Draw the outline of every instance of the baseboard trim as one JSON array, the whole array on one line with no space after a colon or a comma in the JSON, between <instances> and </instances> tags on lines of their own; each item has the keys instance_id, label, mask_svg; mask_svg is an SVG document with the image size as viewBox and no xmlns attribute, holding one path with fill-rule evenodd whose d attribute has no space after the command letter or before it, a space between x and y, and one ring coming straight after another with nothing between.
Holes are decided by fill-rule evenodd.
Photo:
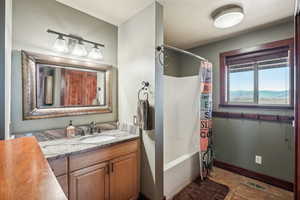
<instances>
[{"instance_id":1,"label":"baseboard trim","mask_svg":"<svg viewBox=\"0 0 300 200\"><path fill-rule=\"evenodd\" d=\"M293 183L283 180L266 175L255 172L242 168L236 166L223 162L215 160L214 162L214 166L242 175L247 177L252 178L265 183L281 188L289 191L293 192Z\"/></svg>"}]
</instances>

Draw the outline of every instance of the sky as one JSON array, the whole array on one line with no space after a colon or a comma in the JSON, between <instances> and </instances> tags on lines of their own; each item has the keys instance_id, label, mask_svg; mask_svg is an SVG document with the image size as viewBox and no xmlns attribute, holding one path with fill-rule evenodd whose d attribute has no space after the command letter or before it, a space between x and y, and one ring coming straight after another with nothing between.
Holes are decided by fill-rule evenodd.
<instances>
[{"instance_id":1,"label":"sky","mask_svg":"<svg viewBox=\"0 0 300 200\"><path fill-rule=\"evenodd\" d=\"M290 68L287 67L283 68L277 68L261 70L259 72L259 90L265 90L280 91L289 90L289 69ZM230 73L230 91L244 90L249 91L253 90L254 75L253 71L248 71L244 72Z\"/></svg>"}]
</instances>

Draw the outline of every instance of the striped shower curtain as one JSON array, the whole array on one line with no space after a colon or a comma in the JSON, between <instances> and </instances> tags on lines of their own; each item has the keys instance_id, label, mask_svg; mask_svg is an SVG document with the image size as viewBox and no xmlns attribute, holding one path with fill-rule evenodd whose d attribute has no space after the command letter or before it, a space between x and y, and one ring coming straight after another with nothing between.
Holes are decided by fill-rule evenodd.
<instances>
[{"instance_id":1,"label":"striped shower curtain","mask_svg":"<svg viewBox=\"0 0 300 200\"><path fill-rule=\"evenodd\" d=\"M212 168L213 162L212 135L212 64L206 61L202 61L200 67L199 73L200 83L200 114L199 112L200 120L200 149L199 153L200 165L200 175L202 180L207 177L209 173Z\"/></svg>"}]
</instances>

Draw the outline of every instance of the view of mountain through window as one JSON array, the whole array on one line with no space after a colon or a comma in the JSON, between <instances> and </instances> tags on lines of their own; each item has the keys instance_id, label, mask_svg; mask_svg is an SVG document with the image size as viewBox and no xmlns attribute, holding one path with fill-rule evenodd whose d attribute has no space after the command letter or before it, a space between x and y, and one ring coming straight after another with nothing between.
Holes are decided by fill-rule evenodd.
<instances>
[{"instance_id":1,"label":"view of mountain through window","mask_svg":"<svg viewBox=\"0 0 300 200\"><path fill-rule=\"evenodd\" d=\"M273 68L269 69L259 70L259 81L258 79L259 86L258 103L261 104L289 104L290 102L289 84L290 80L289 79L289 68L287 67L283 67L279 68Z\"/></svg>"},{"instance_id":2,"label":"view of mountain through window","mask_svg":"<svg viewBox=\"0 0 300 200\"><path fill-rule=\"evenodd\" d=\"M248 71L236 72L232 72L230 73L229 82L230 91L229 100L230 102L253 103L254 101L254 73L253 69Z\"/></svg>"},{"instance_id":3,"label":"view of mountain through window","mask_svg":"<svg viewBox=\"0 0 300 200\"><path fill-rule=\"evenodd\" d=\"M248 104L271 105L290 105L290 73L288 60L287 56L283 58L280 58L252 63L242 64L229 66L227 85L228 83L228 102L235 104Z\"/></svg>"}]
</instances>

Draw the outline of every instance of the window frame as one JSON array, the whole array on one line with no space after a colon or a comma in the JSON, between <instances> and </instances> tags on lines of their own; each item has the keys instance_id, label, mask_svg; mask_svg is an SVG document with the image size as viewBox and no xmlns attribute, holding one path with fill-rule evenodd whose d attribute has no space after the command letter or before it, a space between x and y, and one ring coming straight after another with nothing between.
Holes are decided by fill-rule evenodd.
<instances>
[{"instance_id":1,"label":"window frame","mask_svg":"<svg viewBox=\"0 0 300 200\"><path fill-rule=\"evenodd\" d=\"M253 108L276 109L293 109L294 105L294 38L287 39L271 42L248 48L244 48L230 51L226 52L220 53L220 93L220 102L219 107L230 107ZM225 99L228 99L226 95L228 94L229 87L227 87L229 81L228 74L229 76L227 62L226 62L229 57L240 56L247 54L254 54L255 52L255 57L258 57L268 50L276 49L277 48L287 48L289 52L290 74L290 105L284 105L283 104L277 105L271 105L273 104L268 105L264 104L260 105L255 103L255 101L252 103L230 103ZM254 87L254 97L256 92ZM254 76L255 79L255 73Z\"/></svg>"}]
</instances>

